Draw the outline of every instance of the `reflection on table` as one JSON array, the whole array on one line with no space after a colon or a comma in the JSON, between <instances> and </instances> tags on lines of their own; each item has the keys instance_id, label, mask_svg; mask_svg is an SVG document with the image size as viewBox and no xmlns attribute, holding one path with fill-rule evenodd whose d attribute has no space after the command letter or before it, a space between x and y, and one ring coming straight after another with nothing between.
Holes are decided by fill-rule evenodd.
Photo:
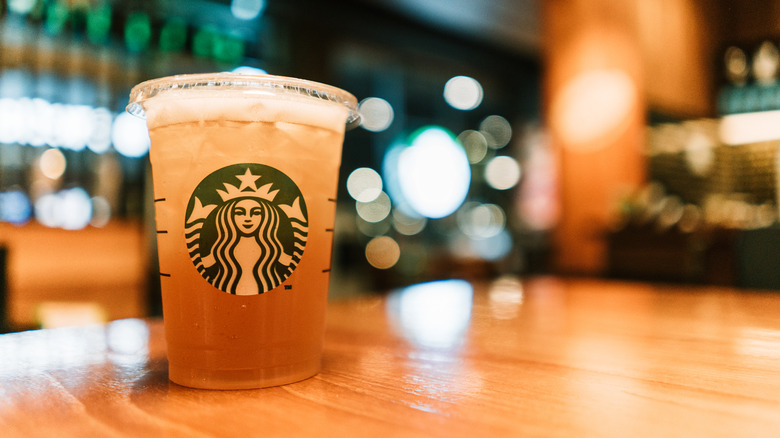
<instances>
[{"instance_id":1,"label":"reflection on table","mask_svg":"<svg viewBox=\"0 0 780 438\"><path fill-rule=\"evenodd\" d=\"M31 331L0 336L0 422L4 437L61 436L257 436L341 436L358 433L369 436L653 436L773 436L780 427L780 297L770 293L710 287L669 286L546 277L523 279L505 277L487 284L448 280L420 284L382 294L335 301L329 307L322 373L313 378L288 386L246 391L208 391L185 388L168 381L162 320L124 319L100 325Z\"/></svg>"}]
</instances>

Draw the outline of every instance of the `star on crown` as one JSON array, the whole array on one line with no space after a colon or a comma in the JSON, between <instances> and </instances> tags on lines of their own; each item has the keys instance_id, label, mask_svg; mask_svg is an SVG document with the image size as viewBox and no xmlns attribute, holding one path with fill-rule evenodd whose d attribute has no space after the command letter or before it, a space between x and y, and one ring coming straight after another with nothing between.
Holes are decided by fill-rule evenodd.
<instances>
[{"instance_id":1,"label":"star on crown","mask_svg":"<svg viewBox=\"0 0 780 438\"><path fill-rule=\"evenodd\" d=\"M225 190L216 189L223 202L237 198L246 197L253 197L273 201L280 190L271 191L272 183L265 184L258 189L256 181L262 176L252 174L248 167L246 171L243 175L236 175L236 178L240 180L241 184L237 187L228 183L224 183Z\"/></svg>"}]
</instances>

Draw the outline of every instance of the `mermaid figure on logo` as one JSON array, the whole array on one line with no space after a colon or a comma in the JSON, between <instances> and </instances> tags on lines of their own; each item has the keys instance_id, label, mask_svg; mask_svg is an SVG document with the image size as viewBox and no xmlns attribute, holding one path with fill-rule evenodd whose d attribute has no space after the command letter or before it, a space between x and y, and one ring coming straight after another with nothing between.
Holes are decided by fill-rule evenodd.
<instances>
[{"instance_id":1,"label":"mermaid figure on logo","mask_svg":"<svg viewBox=\"0 0 780 438\"><path fill-rule=\"evenodd\" d=\"M218 205L201 206L199 198L187 224L188 246L192 260L203 277L218 289L235 295L253 295L269 291L283 282L294 270L301 258L307 235L308 225L301 211L298 198L290 205L280 205L273 202L279 190L271 192L269 183L258 189L254 182L260 177L253 175L248 168L245 174L236 176L243 181L240 188L224 182L225 190L216 190L223 202ZM205 252L201 246L208 248Z\"/></svg>"}]
</instances>

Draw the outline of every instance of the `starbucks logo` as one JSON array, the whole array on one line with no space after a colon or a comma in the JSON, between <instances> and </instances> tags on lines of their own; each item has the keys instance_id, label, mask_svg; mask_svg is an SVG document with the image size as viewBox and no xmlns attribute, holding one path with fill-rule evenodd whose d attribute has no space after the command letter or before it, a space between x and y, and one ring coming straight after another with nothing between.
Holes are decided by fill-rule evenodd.
<instances>
[{"instance_id":1,"label":"starbucks logo","mask_svg":"<svg viewBox=\"0 0 780 438\"><path fill-rule=\"evenodd\" d=\"M302 257L308 236L308 214L302 194L296 184L286 175L273 167L254 163L244 163L225 167L210 174L196 187L189 201L186 214L185 235L188 251L194 265L200 275L219 290L236 295L251 295L264 293L279 285L292 274Z\"/></svg>"}]
</instances>

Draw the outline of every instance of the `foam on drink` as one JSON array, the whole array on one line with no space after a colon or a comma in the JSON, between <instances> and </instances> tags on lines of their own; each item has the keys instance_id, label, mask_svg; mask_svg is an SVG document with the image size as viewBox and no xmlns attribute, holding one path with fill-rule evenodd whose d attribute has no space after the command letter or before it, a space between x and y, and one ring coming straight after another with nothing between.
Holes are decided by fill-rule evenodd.
<instances>
[{"instance_id":1,"label":"foam on drink","mask_svg":"<svg viewBox=\"0 0 780 438\"><path fill-rule=\"evenodd\" d=\"M158 98L159 102L147 110L147 118L150 128L191 121L222 120L253 122L278 122L309 125L343 132L348 109L328 102L311 101L308 99L285 96L281 97L261 96L243 93L240 97L226 98L210 91L198 92L181 90L169 92Z\"/></svg>"}]
</instances>

